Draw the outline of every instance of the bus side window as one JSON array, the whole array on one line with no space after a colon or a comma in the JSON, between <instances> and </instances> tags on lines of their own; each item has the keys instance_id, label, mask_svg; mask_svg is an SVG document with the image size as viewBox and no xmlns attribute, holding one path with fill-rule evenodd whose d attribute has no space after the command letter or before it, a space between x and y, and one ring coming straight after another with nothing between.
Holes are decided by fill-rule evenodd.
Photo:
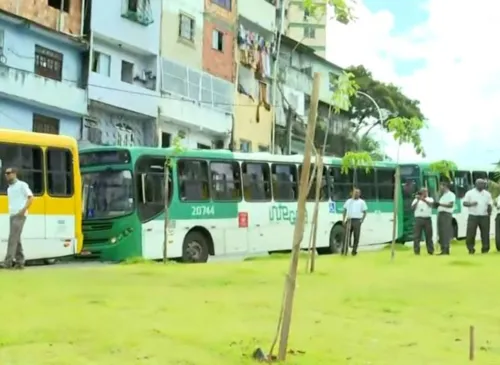
<instances>
[{"instance_id":1,"label":"bus side window","mask_svg":"<svg viewBox=\"0 0 500 365\"><path fill-rule=\"evenodd\" d=\"M136 163L136 182L138 201L138 211L141 222L145 222L150 220L164 211L165 205L165 168L166 158L155 156L141 156ZM171 175L169 174L169 193L168 202L171 203L173 188Z\"/></svg>"},{"instance_id":2,"label":"bus side window","mask_svg":"<svg viewBox=\"0 0 500 365\"><path fill-rule=\"evenodd\" d=\"M379 168L375 170L376 174L377 190L377 196L378 200L394 200L395 173L395 169L385 168L387 169Z\"/></svg>"},{"instance_id":3,"label":"bus side window","mask_svg":"<svg viewBox=\"0 0 500 365\"><path fill-rule=\"evenodd\" d=\"M298 188L297 177L297 166L294 164L272 164L273 190L273 196L275 201L296 201L297 197Z\"/></svg>"},{"instance_id":4,"label":"bus side window","mask_svg":"<svg viewBox=\"0 0 500 365\"><path fill-rule=\"evenodd\" d=\"M315 165L311 163L309 175L308 182L312 180L311 187L308 192L307 201L315 201L316 196L316 181L317 171L314 170ZM326 183L326 169L327 168L323 167L322 175L322 179L320 193L320 197L319 201L324 201L328 200L328 187ZM299 165L299 182L302 172L302 165Z\"/></svg>"},{"instance_id":5,"label":"bus side window","mask_svg":"<svg viewBox=\"0 0 500 365\"><path fill-rule=\"evenodd\" d=\"M362 167L356 170L356 187L360 189L362 198L365 200L377 200L376 189L376 184L375 173L373 169L371 168L368 170Z\"/></svg>"},{"instance_id":6,"label":"bus side window","mask_svg":"<svg viewBox=\"0 0 500 365\"><path fill-rule=\"evenodd\" d=\"M0 143L0 161L2 161L2 171L10 167L18 168L18 174L19 178L27 183L35 196L43 194L44 187L43 186L43 150L39 147L33 146L15 145L7 143ZM0 194L5 195L8 187L4 177L2 176L0 183Z\"/></svg>"},{"instance_id":7,"label":"bus side window","mask_svg":"<svg viewBox=\"0 0 500 365\"><path fill-rule=\"evenodd\" d=\"M199 160L192 160L182 159L178 161L177 165L179 188L179 194L181 201L206 201L210 199L210 194L208 172L208 165L207 161Z\"/></svg>"},{"instance_id":8,"label":"bus side window","mask_svg":"<svg viewBox=\"0 0 500 365\"><path fill-rule=\"evenodd\" d=\"M453 178L454 192L455 193L457 198L463 198L468 190L469 190L472 184L471 183L471 175L469 171L456 171L454 174Z\"/></svg>"},{"instance_id":9,"label":"bus side window","mask_svg":"<svg viewBox=\"0 0 500 365\"><path fill-rule=\"evenodd\" d=\"M329 177L333 177L334 183L334 195L332 199L336 201L341 200L346 200L350 198L352 193L353 185L353 171L349 170L347 174L343 174L340 167L332 167L332 173Z\"/></svg>"},{"instance_id":10,"label":"bus side window","mask_svg":"<svg viewBox=\"0 0 500 365\"><path fill-rule=\"evenodd\" d=\"M69 150L53 148L49 147L46 151L47 181L48 184L47 189L49 196L70 197L74 194L72 175L73 169L73 160L71 152Z\"/></svg>"},{"instance_id":11,"label":"bus side window","mask_svg":"<svg viewBox=\"0 0 500 365\"><path fill-rule=\"evenodd\" d=\"M211 162L210 165L212 188L212 196L215 201L238 201L242 199L241 182L241 175L239 162L234 161L229 162Z\"/></svg>"},{"instance_id":12,"label":"bus side window","mask_svg":"<svg viewBox=\"0 0 500 365\"><path fill-rule=\"evenodd\" d=\"M270 201L272 198L271 187L270 168L268 163L254 163L242 162L242 169L244 197L246 201Z\"/></svg>"},{"instance_id":13,"label":"bus side window","mask_svg":"<svg viewBox=\"0 0 500 365\"><path fill-rule=\"evenodd\" d=\"M487 179L488 177L488 176L487 172L483 171L473 171L472 174L471 188L474 185L476 180L479 179Z\"/></svg>"}]
</instances>

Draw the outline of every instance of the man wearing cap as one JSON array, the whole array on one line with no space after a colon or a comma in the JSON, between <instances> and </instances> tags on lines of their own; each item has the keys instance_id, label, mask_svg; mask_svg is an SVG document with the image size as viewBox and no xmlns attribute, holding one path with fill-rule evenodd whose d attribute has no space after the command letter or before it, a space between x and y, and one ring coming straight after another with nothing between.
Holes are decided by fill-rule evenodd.
<instances>
[{"instance_id":1,"label":"man wearing cap","mask_svg":"<svg viewBox=\"0 0 500 365\"><path fill-rule=\"evenodd\" d=\"M440 185L441 196L439 200L436 204L438 213L437 222L438 233L441 250L440 255L450 255L450 244L453 237L453 223L452 225L454 207L456 196L449 188L449 183L443 180Z\"/></svg>"},{"instance_id":2,"label":"man wearing cap","mask_svg":"<svg viewBox=\"0 0 500 365\"><path fill-rule=\"evenodd\" d=\"M414 253L418 256L420 253L420 244L422 233L424 231L427 251L431 256L434 252L434 248L432 240L432 221L431 217L432 213L432 208L434 201L431 197L428 196L428 190L424 188L419 191L419 192L413 201L411 207L414 212L415 219L414 234Z\"/></svg>"},{"instance_id":3,"label":"man wearing cap","mask_svg":"<svg viewBox=\"0 0 500 365\"><path fill-rule=\"evenodd\" d=\"M486 189L486 181L482 179L477 179L475 183L475 187L466 193L463 200L463 205L468 208L469 212L467 223L466 236L466 245L470 255L475 253L475 239L478 227L479 227L482 245L481 252L484 253L488 253L490 248L490 217L491 215L493 202L491 194Z\"/></svg>"}]
</instances>

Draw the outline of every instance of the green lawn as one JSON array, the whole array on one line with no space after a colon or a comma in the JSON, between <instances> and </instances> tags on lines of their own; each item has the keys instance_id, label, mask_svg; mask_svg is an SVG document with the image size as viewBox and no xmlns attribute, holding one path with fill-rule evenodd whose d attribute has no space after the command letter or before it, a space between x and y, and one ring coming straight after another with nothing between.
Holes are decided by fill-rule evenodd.
<instances>
[{"instance_id":1,"label":"green lawn","mask_svg":"<svg viewBox=\"0 0 500 365\"><path fill-rule=\"evenodd\" d=\"M254 363L248 356L258 346L268 349L274 334L288 259L278 258L243 262L201 265L159 264L118 265L108 267L28 269L23 272L0 272L1 304L0 365L54 365L58 364L87 365L142 364L229 365ZM322 256L315 275L304 275L305 260L301 259L300 271L290 347L296 354L289 356L289 364L317 365L342 364L440 365L468 363L468 327L475 324L477 336L476 364L500 364L500 300L499 279L500 255L493 252L488 255L466 256L464 246L455 246L451 257L414 257L410 251L399 251L395 263L390 264L388 250L377 253L363 253L356 257Z\"/></svg>"}]
</instances>

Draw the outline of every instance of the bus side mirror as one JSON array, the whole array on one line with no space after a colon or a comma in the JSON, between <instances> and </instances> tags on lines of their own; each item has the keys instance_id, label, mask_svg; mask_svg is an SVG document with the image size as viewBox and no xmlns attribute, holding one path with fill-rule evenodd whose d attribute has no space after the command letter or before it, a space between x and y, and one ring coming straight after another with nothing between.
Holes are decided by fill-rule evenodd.
<instances>
[{"instance_id":1,"label":"bus side mirror","mask_svg":"<svg viewBox=\"0 0 500 365\"><path fill-rule=\"evenodd\" d=\"M142 192L141 190L142 196L142 203L146 204L146 180L147 174L143 173L141 175L141 184Z\"/></svg>"}]
</instances>

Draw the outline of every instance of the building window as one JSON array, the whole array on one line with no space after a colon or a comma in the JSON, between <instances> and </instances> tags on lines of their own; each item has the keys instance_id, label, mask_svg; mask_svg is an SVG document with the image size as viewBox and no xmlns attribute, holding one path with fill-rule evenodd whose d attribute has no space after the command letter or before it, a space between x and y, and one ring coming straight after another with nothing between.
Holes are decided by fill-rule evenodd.
<instances>
[{"instance_id":1,"label":"building window","mask_svg":"<svg viewBox=\"0 0 500 365\"><path fill-rule=\"evenodd\" d=\"M197 149L205 150L209 150L211 149L210 146L204 144L198 143L197 144Z\"/></svg>"},{"instance_id":2,"label":"building window","mask_svg":"<svg viewBox=\"0 0 500 365\"><path fill-rule=\"evenodd\" d=\"M337 84L338 77L335 73L331 72L329 72L329 89L330 91L334 91Z\"/></svg>"},{"instance_id":3,"label":"building window","mask_svg":"<svg viewBox=\"0 0 500 365\"><path fill-rule=\"evenodd\" d=\"M243 152L247 153L252 152L252 144L250 141L246 140L240 140L240 151Z\"/></svg>"},{"instance_id":4,"label":"building window","mask_svg":"<svg viewBox=\"0 0 500 365\"><path fill-rule=\"evenodd\" d=\"M134 64L126 61L122 60L121 75L121 81L132 84L133 82L133 72Z\"/></svg>"},{"instance_id":5,"label":"building window","mask_svg":"<svg viewBox=\"0 0 500 365\"><path fill-rule=\"evenodd\" d=\"M142 25L148 26L154 22L152 9L151 4L151 0L123 0L125 4L124 9L122 16L133 21L135 21Z\"/></svg>"},{"instance_id":6,"label":"building window","mask_svg":"<svg viewBox=\"0 0 500 365\"><path fill-rule=\"evenodd\" d=\"M304 21L308 21L308 19L310 15L310 13L308 9L305 9L304 12L303 19Z\"/></svg>"},{"instance_id":7,"label":"building window","mask_svg":"<svg viewBox=\"0 0 500 365\"><path fill-rule=\"evenodd\" d=\"M269 146L260 145L258 146L259 152L269 152Z\"/></svg>"},{"instance_id":8,"label":"building window","mask_svg":"<svg viewBox=\"0 0 500 365\"><path fill-rule=\"evenodd\" d=\"M105 76L110 76L110 69L111 59L110 55L105 54L98 51L94 51L93 53L92 66L92 72L98 73Z\"/></svg>"},{"instance_id":9,"label":"building window","mask_svg":"<svg viewBox=\"0 0 500 365\"><path fill-rule=\"evenodd\" d=\"M193 18L188 16L184 14L180 14L179 17L179 36L184 39L188 40L192 42L194 41L195 21Z\"/></svg>"},{"instance_id":10,"label":"building window","mask_svg":"<svg viewBox=\"0 0 500 365\"><path fill-rule=\"evenodd\" d=\"M35 74L45 77L60 81L62 80L63 54L37 45L35 47Z\"/></svg>"},{"instance_id":11,"label":"building window","mask_svg":"<svg viewBox=\"0 0 500 365\"><path fill-rule=\"evenodd\" d=\"M211 0L212 3L217 5L229 11L231 11L232 7L231 0Z\"/></svg>"},{"instance_id":12,"label":"building window","mask_svg":"<svg viewBox=\"0 0 500 365\"><path fill-rule=\"evenodd\" d=\"M54 134L59 135L59 126L60 122L58 119L38 114L33 114L33 126L32 128L33 132L50 134Z\"/></svg>"},{"instance_id":13,"label":"building window","mask_svg":"<svg viewBox=\"0 0 500 365\"><path fill-rule=\"evenodd\" d=\"M161 137L161 147L163 148L167 148L171 146L171 134L164 132L162 132Z\"/></svg>"},{"instance_id":14,"label":"building window","mask_svg":"<svg viewBox=\"0 0 500 365\"><path fill-rule=\"evenodd\" d=\"M304 32L303 34L305 38L315 38L315 28L311 26L305 26L304 28Z\"/></svg>"},{"instance_id":15,"label":"building window","mask_svg":"<svg viewBox=\"0 0 500 365\"><path fill-rule=\"evenodd\" d=\"M64 11L64 12L69 13L70 5L71 0L48 0L48 5L53 8Z\"/></svg>"},{"instance_id":16,"label":"building window","mask_svg":"<svg viewBox=\"0 0 500 365\"><path fill-rule=\"evenodd\" d=\"M212 33L212 48L218 51L223 52L223 41L224 35L223 33L219 31L214 29Z\"/></svg>"}]
</instances>

